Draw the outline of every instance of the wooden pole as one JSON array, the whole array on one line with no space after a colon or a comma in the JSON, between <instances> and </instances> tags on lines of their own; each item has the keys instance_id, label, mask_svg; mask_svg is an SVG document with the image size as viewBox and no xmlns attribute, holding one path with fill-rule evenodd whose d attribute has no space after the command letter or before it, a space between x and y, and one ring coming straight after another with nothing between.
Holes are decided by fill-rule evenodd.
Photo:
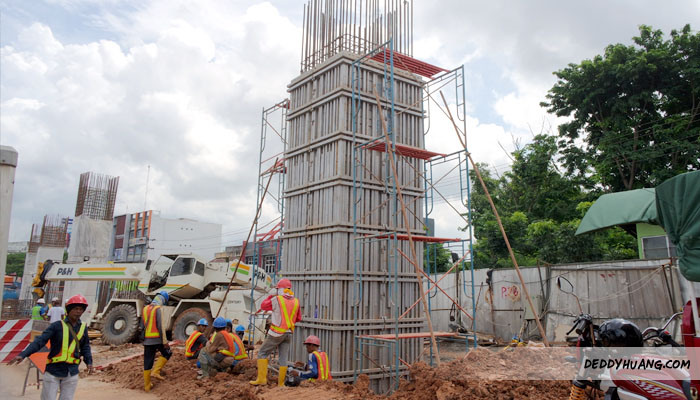
<instances>
[{"instance_id":1,"label":"wooden pole","mask_svg":"<svg viewBox=\"0 0 700 400\"><path fill-rule=\"evenodd\" d=\"M400 202L404 225L408 236L409 246L413 260L413 265L416 271L417 281L419 288L419 292L423 294L423 288L421 272L418 267L417 257L412 236L409 225L400 183L398 181L398 175L396 169L393 148L390 143L385 119L381 114L382 110L381 102L378 94L375 89L374 94L377 102L379 118L381 122L385 138L387 153L389 154L392 173L394 178L397 190L397 195ZM431 342L436 359L437 364L441 364L436 341L427 303L423 296L420 300L422 301L428 326L430 332Z\"/></svg>"},{"instance_id":2,"label":"wooden pole","mask_svg":"<svg viewBox=\"0 0 700 400\"><path fill-rule=\"evenodd\" d=\"M231 278L226 291L220 305L214 318L218 317L225 302L228 294L230 290L234 279L237 273L241 261L240 259L245 252L248 243L251 235L259 217L266 194L267 194L270 183L274 174L275 173L271 172L264 191L259 203L257 206L256 214L252 223L246 240L243 244L241 252L241 256L238 260ZM207 334L209 334L211 329L211 325L207 330ZM252 277L255 275L253 270L253 275L250 276ZM277 164L277 159L274 163ZM252 279L251 282L252 285Z\"/></svg>"},{"instance_id":3,"label":"wooden pole","mask_svg":"<svg viewBox=\"0 0 700 400\"><path fill-rule=\"evenodd\" d=\"M523 292L533 313L539 332L543 339L545 346L549 346L549 343L539 317L539 313L535 308L514 254L503 226L498 212L482 177L479 169L475 163L469 152L466 152L467 156L471 164L486 195L493 212L496 218L511 259L521 283ZM440 92L442 99L444 103L450 119L455 129L455 131L461 143L466 151L466 144L459 132L456 124L442 92Z\"/></svg>"}]
</instances>

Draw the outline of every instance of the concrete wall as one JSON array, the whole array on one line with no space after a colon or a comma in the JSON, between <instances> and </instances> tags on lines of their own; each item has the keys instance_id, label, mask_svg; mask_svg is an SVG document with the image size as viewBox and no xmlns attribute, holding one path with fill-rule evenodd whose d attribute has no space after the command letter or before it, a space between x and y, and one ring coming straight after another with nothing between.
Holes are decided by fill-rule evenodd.
<instances>
[{"instance_id":1,"label":"concrete wall","mask_svg":"<svg viewBox=\"0 0 700 400\"><path fill-rule=\"evenodd\" d=\"M156 260L161 254L186 253L192 253L201 257L208 261L214 258L215 253L221 251L222 224L202 222L188 219L171 219L163 218L158 215L153 215L151 223L151 231L149 237L148 259Z\"/></svg>"},{"instance_id":2,"label":"concrete wall","mask_svg":"<svg viewBox=\"0 0 700 400\"><path fill-rule=\"evenodd\" d=\"M521 269L528 291L544 316L543 321L549 340L563 340L563 334L570 329L572 321L579 312L575 298L559 290L556 285L558 275L568 279L574 287L574 292L580 299L583 312L591 314L596 321L618 317L624 317L638 324L642 329L650 325L657 326L683 305L680 284L684 280L675 267L670 272L667 268L665 277L660 267L669 260L631 260L618 262L571 264L546 267ZM522 290L522 286L514 269L493 270L491 288L487 285L487 270L474 271L475 295L477 300L476 331L495 335L506 340L518 335L523 326L528 305ZM435 330L449 330L449 316L452 303L444 294L431 292L431 305ZM460 297L462 307L472 314L471 274L468 270L462 275L464 283ZM455 277L452 273L439 284L453 298L455 294ZM530 334L538 334L533 320L527 329ZM464 316L461 321L465 327L471 328L471 321Z\"/></svg>"},{"instance_id":3,"label":"concrete wall","mask_svg":"<svg viewBox=\"0 0 700 400\"><path fill-rule=\"evenodd\" d=\"M84 262L85 257L89 257L89 262L94 263L102 263L108 260L111 233L112 231L112 221L99 220L95 220L83 215L75 217L68 251L69 255L67 263L77 263Z\"/></svg>"}]
</instances>

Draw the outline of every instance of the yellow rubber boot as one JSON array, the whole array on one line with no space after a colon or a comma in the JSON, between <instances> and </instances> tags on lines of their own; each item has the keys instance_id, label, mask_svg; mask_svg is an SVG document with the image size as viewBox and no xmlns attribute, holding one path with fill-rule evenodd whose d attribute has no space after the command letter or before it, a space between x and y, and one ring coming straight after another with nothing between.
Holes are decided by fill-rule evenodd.
<instances>
[{"instance_id":1,"label":"yellow rubber boot","mask_svg":"<svg viewBox=\"0 0 700 400\"><path fill-rule=\"evenodd\" d=\"M279 368L278 383L278 387L282 387L285 386L285 382L287 370L288 367L284 366L286 367L281 367Z\"/></svg>"},{"instance_id":2,"label":"yellow rubber boot","mask_svg":"<svg viewBox=\"0 0 700 400\"><path fill-rule=\"evenodd\" d=\"M153 369L151 375L152 377L161 380L165 380L165 378L164 377L160 375L161 370L168 360L164 357L160 356L157 361L156 361Z\"/></svg>"},{"instance_id":3,"label":"yellow rubber boot","mask_svg":"<svg viewBox=\"0 0 700 400\"><path fill-rule=\"evenodd\" d=\"M151 378L151 370L144 370L143 374L144 378L144 390L149 393L152 387Z\"/></svg>"},{"instance_id":4,"label":"yellow rubber boot","mask_svg":"<svg viewBox=\"0 0 700 400\"><path fill-rule=\"evenodd\" d=\"M252 385L267 385L267 377L268 359L257 359L257 380L248 382Z\"/></svg>"}]
</instances>

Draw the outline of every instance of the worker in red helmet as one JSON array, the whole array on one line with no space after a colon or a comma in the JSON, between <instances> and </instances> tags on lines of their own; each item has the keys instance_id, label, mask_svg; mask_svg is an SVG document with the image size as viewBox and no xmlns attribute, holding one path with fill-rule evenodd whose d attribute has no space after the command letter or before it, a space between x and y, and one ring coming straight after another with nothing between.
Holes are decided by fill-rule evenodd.
<instances>
[{"instance_id":1,"label":"worker in red helmet","mask_svg":"<svg viewBox=\"0 0 700 400\"><path fill-rule=\"evenodd\" d=\"M27 357L37 352L50 342L50 346L43 381L41 399L55 399L60 391L60 400L69 400L73 398L77 387L79 376L79 365L82 358L88 369L88 374L92 373L92 356L86 324L81 322L80 318L88 306L87 300L81 295L75 295L66 302L67 315L65 319L54 322L23 351L8 364L17 364Z\"/></svg>"},{"instance_id":2,"label":"worker in red helmet","mask_svg":"<svg viewBox=\"0 0 700 400\"><path fill-rule=\"evenodd\" d=\"M262 303L256 314L262 311L271 312L271 325L268 335L258 353L257 370L257 380L248 382L253 385L267 385L267 378L268 358L274 351L278 349L279 359L279 365L278 386L284 386L288 365L288 354L292 336L297 322L301 321L301 315L299 309L299 300L295 298L291 288L291 282L287 279L281 279L278 283L275 294L268 296Z\"/></svg>"},{"instance_id":3,"label":"worker in red helmet","mask_svg":"<svg viewBox=\"0 0 700 400\"><path fill-rule=\"evenodd\" d=\"M301 380L308 380L313 381L317 379L320 380L331 380L330 366L329 359L326 353L319 351L320 345L320 339L314 335L309 335L304 342L308 355L308 363L305 364L300 362L295 363L295 369L289 372L292 376L297 377Z\"/></svg>"}]
</instances>

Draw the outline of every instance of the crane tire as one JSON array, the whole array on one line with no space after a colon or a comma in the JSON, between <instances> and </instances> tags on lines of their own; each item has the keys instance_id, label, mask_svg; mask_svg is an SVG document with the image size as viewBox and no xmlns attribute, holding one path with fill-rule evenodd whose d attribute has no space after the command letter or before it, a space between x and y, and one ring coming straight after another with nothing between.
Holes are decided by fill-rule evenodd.
<instances>
[{"instance_id":1,"label":"crane tire","mask_svg":"<svg viewBox=\"0 0 700 400\"><path fill-rule=\"evenodd\" d=\"M186 341L191 333L195 328L196 324L201 318L205 318L211 326L212 320L211 314L205 310L197 307L192 307L181 313L176 319L173 325L172 332L172 336L173 340L177 340Z\"/></svg>"},{"instance_id":2,"label":"crane tire","mask_svg":"<svg viewBox=\"0 0 700 400\"><path fill-rule=\"evenodd\" d=\"M133 305L129 304L122 304L116 306L109 311L105 317L102 329L102 336L104 344L119 345L132 341L137 335L139 327L137 312Z\"/></svg>"}]
</instances>

